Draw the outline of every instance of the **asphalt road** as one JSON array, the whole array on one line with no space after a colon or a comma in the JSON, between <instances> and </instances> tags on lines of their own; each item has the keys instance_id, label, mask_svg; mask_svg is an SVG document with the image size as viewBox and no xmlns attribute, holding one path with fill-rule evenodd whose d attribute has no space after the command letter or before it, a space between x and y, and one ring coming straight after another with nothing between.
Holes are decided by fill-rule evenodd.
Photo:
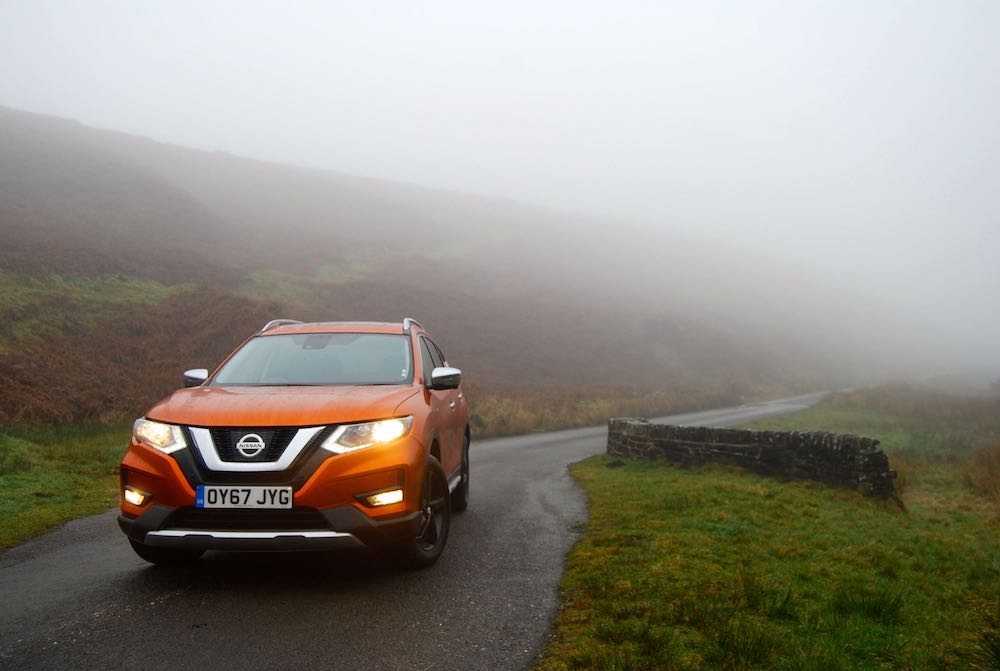
<instances>
[{"instance_id":1,"label":"asphalt road","mask_svg":"<svg viewBox=\"0 0 1000 671\"><path fill-rule=\"evenodd\" d=\"M584 497L568 476L566 465L606 449L606 427L581 429L475 442L471 451L472 501L468 511L454 517L446 551L435 567L422 571L401 571L385 561L363 555L314 553L288 554L210 553L190 568L155 568L136 558L117 526L114 511L77 520L0 555L0 669L196 669L203 671L268 668L389 669L526 669L541 651L558 604L557 588L565 557L586 518ZM811 394L768 403L661 418L672 423L723 426L802 409L817 402L824 394Z\"/></svg>"}]
</instances>

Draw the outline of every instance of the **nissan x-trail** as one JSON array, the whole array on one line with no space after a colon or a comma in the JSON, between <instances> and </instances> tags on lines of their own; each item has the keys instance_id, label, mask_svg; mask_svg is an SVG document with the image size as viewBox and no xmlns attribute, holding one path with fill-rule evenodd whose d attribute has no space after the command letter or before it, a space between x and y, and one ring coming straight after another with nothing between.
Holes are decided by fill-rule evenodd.
<instances>
[{"instance_id":1,"label":"nissan x-trail","mask_svg":"<svg viewBox=\"0 0 1000 671\"><path fill-rule=\"evenodd\" d=\"M121 464L121 527L138 556L155 564L195 560L206 550L291 550L365 548L388 552L413 566L427 566L438 560L447 539L452 511L465 510L469 500L469 409L461 388L461 371L449 366L444 354L418 322L408 318L399 323L307 323L275 319L249 338L212 373L198 368L185 373L185 386L152 407L134 425L132 439Z\"/></svg>"}]
</instances>

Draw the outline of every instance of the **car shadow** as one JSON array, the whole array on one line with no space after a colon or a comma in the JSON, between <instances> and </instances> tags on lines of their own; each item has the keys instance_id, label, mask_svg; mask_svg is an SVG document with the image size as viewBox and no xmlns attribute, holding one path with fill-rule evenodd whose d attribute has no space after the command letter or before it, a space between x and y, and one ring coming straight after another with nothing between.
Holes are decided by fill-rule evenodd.
<instances>
[{"instance_id":1,"label":"car shadow","mask_svg":"<svg viewBox=\"0 0 1000 671\"><path fill-rule=\"evenodd\" d=\"M285 594L297 591L351 591L385 581L394 581L402 576L423 573L407 570L386 556L359 550L354 551L260 552L208 552L198 561L176 565L146 565L128 576L138 590L160 592L171 589L218 591L236 591L251 590L258 595L270 592Z\"/></svg>"}]
</instances>

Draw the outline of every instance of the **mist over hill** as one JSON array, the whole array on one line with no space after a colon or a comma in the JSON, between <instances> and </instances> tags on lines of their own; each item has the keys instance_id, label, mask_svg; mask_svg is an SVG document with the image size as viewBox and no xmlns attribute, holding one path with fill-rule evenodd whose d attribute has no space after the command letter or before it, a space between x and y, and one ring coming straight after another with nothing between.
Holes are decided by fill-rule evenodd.
<instances>
[{"instance_id":1,"label":"mist over hill","mask_svg":"<svg viewBox=\"0 0 1000 671\"><path fill-rule=\"evenodd\" d=\"M169 145L59 119L0 108L0 376L0 423L102 420L140 414L148 403L176 386L182 368L213 365L267 319L279 316L315 320L418 318L432 331L478 395L585 398L626 392L638 397L666 390L695 400L700 392L738 399L765 391L839 385L913 369L914 361L927 362L926 350L909 326L874 296L850 296L811 278L799 268L788 267L716 241L647 230L621 222L537 208L515 202L270 163Z\"/></svg>"}]
</instances>

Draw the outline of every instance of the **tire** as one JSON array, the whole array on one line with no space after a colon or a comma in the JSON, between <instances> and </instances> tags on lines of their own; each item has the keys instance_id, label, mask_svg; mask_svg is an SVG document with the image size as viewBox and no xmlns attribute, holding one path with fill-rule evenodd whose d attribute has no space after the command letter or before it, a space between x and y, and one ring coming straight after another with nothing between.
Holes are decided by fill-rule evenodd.
<instances>
[{"instance_id":1,"label":"tire","mask_svg":"<svg viewBox=\"0 0 1000 671\"><path fill-rule=\"evenodd\" d=\"M411 568L427 568L437 561L444 549L450 527L450 504L446 477L440 463L432 456L428 455L421 492L421 523L415 536L404 542L402 549L403 564Z\"/></svg>"},{"instance_id":2,"label":"tire","mask_svg":"<svg viewBox=\"0 0 1000 671\"><path fill-rule=\"evenodd\" d=\"M148 546L131 539L129 539L132 548L139 557L148 562L159 565L176 565L195 561L201 557L205 550L164 548Z\"/></svg>"},{"instance_id":3,"label":"tire","mask_svg":"<svg viewBox=\"0 0 1000 671\"><path fill-rule=\"evenodd\" d=\"M464 446L462 455L461 472L461 482L451 494L451 506L452 512L460 513L466 510L469 504L470 475L469 452L469 440L466 436L464 440Z\"/></svg>"}]
</instances>

